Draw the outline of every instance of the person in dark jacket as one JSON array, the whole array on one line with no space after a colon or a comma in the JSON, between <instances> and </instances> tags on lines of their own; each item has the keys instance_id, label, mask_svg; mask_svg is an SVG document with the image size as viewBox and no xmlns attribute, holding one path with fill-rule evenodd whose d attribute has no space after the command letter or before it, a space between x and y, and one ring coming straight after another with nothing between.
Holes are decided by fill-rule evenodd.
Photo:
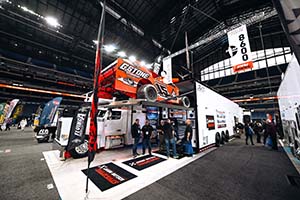
<instances>
[{"instance_id":1,"label":"person in dark jacket","mask_svg":"<svg viewBox=\"0 0 300 200\"><path fill-rule=\"evenodd\" d=\"M175 137L175 132L173 126L172 127L171 122L169 118L164 124L163 127L163 129L165 141L167 152L167 156L169 159L170 153L170 148L169 146L171 142L173 149L173 158L178 158L176 151L176 144L175 139L174 135Z\"/></svg>"},{"instance_id":2,"label":"person in dark jacket","mask_svg":"<svg viewBox=\"0 0 300 200\"><path fill-rule=\"evenodd\" d=\"M260 135L262 131L262 126L260 122L256 121L254 124L253 128L254 132L257 137L257 143L261 143L261 135Z\"/></svg>"},{"instance_id":3,"label":"person in dark jacket","mask_svg":"<svg viewBox=\"0 0 300 200\"><path fill-rule=\"evenodd\" d=\"M186 145L185 151L188 156L192 156L193 152L192 146L192 142L190 141L192 141L193 131L191 120L187 119L189 120L186 120L186 126L187 124L185 131L183 140L185 141L185 147Z\"/></svg>"},{"instance_id":4,"label":"person in dark jacket","mask_svg":"<svg viewBox=\"0 0 300 200\"><path fill-rule=\"evenodd\" d=\"M248 140L250 137L251 144L254 145L252 135L253 137L254 132L252 128L250 127L248 123L245 124L245 129L246 141L246 145L248 145Z\"/></svg>"},{"instance_id":5,"label":"person in dark jacket","mask_svg":"<svg viewBox=\"0 0 300 200\"><path fill-rule=\"evenodd\" d=\"M140 154L137 153L137 146L139 142L140 138L141 132L139 121L139 119L136 119L131 128L131 130L132 138L134 139L133 150L133 157L135 157Z\"/></svg>"},{"instance_id":6,"label":"person in dark jacket","mask_svg":"<svg viewBox=\"0 0 300 200\"><path fill-rule=\"evenodd\" d=\"M267 129L266 131L267 127L267 123L265 119L264 118L262 126L263 132L263 144L265 145L266 144L266 140L268 136Z\"/></svg>"},{"instance_id":7,"label":"person in dark jacket","mask_svg":"<svg viewBox=\"0 0 300 200\"><path fill-rule=\"evenodd\" d=\"M163 129L164 121L165 120L161 120L159 125L157 127L157 132L159 136L159 150L162 150L163 149L164 135Z\"/></svg>"},{"instance_id":8,"label":"person in dark jacket","mask_svg":"<svg viewBox=\"0 0 300 200\"><path fill-rule=\"evenodd\" d=\"M272 149L274 150L278 150L277 141L277 130L275 124L269 119L268 118L266 125L266 131L267 135L271 137L272 143Z\"/></svg>"},{"instance_id":9,"label":"person in dark jacket","mask_svg":"<svg viewBox=\"0 0 300 200\"><path fill-rule=\"evenodd\" d=\"M143 147L143 154L145 154L145 150L147 146L148 148L148 152L150 156L151 154L151 140L153 129L153 128L150 124L148 120L146 120L145 124L142 128L143 140L142 139Z\"/></svg>"}]
</instances>

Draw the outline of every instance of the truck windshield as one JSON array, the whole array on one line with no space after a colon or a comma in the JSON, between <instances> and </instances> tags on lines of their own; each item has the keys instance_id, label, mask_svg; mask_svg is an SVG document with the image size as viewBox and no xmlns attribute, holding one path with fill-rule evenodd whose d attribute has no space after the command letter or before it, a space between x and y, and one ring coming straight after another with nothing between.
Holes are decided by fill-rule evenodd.
<instances>
[{"instance_id":1,"label":"truck windshield","mask_svg":"<svg viewBox=\"0 0 300 200\"><path fill-rule=\"evenodd\" d=\"M98 117L103 118L106 112L106 110L99 110L98 115Z\"/></svg>"}]
</instances>

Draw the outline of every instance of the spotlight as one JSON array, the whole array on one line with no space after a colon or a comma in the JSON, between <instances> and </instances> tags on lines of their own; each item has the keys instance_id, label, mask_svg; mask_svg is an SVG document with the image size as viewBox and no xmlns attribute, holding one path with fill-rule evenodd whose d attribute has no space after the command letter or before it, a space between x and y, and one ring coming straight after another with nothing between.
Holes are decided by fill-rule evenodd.
<instances>
[{"instance_id":1,"label":"spotlight","mask_svg":"<svg viewBox=\"0 0 300 200\"><path fill-rule=\"evenodd\" d=\"M57 22L59 21L55 18L50 16L48 16L44 18L47 23L51 26L55 27L56 28L60 26L62 26Z\"/></svg>"},{"instance_id":2,"label":"spotlight","mask_svg":"<svg viewBox=\"0 0 300 200\"><path fill-rule=\"evenodd\" d=\"M115 51L116 50L116 46L112 45L105 45L104 47L105 51L109 53Z\"/></svg>"},{"instance_id":3,"label":"spotlight","mask_svg":"<svg viewBox=\"0 0 300 200\"><path fill-rule=\"evenodd\" d=\"M135 62L136 61L136 57L134 56L130 56L129 59L130 61Z\"/></svg>"},{"instance_id":4,"label":"spotlight","mask_svg":"<svg viewBox=\"0 0 300 200\"><path fill-rule=\"evenodd\" d=\"M126 53L124 51L120 51L119 53L118 51L118 56L122 57L126 57Z\"/></svg>"}]
</instances>

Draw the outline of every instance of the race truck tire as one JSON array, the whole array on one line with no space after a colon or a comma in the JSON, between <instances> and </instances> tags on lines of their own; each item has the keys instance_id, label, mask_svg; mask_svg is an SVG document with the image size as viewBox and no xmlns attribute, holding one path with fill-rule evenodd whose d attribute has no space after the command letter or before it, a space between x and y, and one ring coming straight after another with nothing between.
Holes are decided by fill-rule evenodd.
<instances>
[{"instance_id":1,"label":"race truck tire","mask_svg":"<svg viewBox=\"0 0 300 200\"><path fill-rule=\"evenodd\" d=\"M187 108L189 108L191 103L190 102L189 98L186 96L185 96L181 98L182 105Z\"/></svg>"},{"instance_id":2,"label":"race truck tire","mask_svg":"<svg viewBox=\"0 0 300 200\"><path fill-rule=\"evenodd\" d=\"M88 156L88 140L85 140L84 143L83 143L80 145L69 151L70 154L74 159L86 157Z\"/></svg>"},{"instance_id":3,"label":"race truck tire","mask_svg":"<svg viewBox=\"0 0 300 200\"><path fill-rule=\"evenodd\" d=\"M220 146L221 141L221 137L219 133L220 132L217 132L215 138L215 146L218 147Z\"/></svg>"},{"instance_id":4,"label":"race truck tire","mask_svg":"<svg viewBox=\"0 0 300 200\"><path fill-rule=\"evenodd\" d=\"M146 84L141 86L140 86L137 91L137 99L145 99L150 102L155 102L157 99L157 92L154 86L150 84Z\"/></svg>"}]
</instances>

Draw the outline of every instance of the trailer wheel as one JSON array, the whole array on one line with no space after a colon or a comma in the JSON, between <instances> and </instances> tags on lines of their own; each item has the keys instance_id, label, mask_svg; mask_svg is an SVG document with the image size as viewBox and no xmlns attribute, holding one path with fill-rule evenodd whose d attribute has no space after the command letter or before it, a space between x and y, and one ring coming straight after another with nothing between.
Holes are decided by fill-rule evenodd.
<instances>
[{"instance_id":1,"label":"trailer wheel","mask_svg":"<svg viewBox=\"0 0 300 200\"><path fill-rule=\"evenodd\" d=\"M225 134L223 130L221 133L221 138L220 142L221 144L225 144L225 139L226 141L225 136Z\"/></svg>"},{"instance_id":2,"label":"trailer wheel","mask_svg":"<svg viewBox=\"0 0 300 200\"><path fill-rule=\"evenodd\" d=\"M82 144L78 146L73 149L72 148L69 152L74 159L86 157L88 154L88 140L85 140L83 144L82 142Z\"/></svg>"},{"instance_id":3,"label":"trailer wheel","mask_svg":"<svg viewBox=\"0 0 300 200\"><path fill-rule=\"evenodd\" d=\"M229 132L230 131L226 130L225 135L225 141L228 142L229 142L230 136L229 137Z\"/></svg>"},{"instance_id":4,"label":"trailer wheel","mask_svg":"<svg viewBox=\"0 0 300 200\"><path fill-rule=\"evenodd\" d=\"M187 108L191 107L190 106L190 101L188 97L186 96L185 96L181 98L182 105Z\"/></svg>"},{"instance_id":5,"label":"trailer wheel","mask_svg":"<svg viewBox=\"0 0 300 200\"><path fill-rule=\"evenodd\" d=\"M218 147L220 146L221 141L221 137L219 133L217 131L215 138L215 146Z\"/></svg>"},{"instance_id":6,"label":"trailer wheel","mask_svg":"<svg viewBox=\"0 0 300 200\"><path fill-rule=\"evenodd\" d=\"M154 86L150 84L145 84L138 88L137 93L137 98L140 99L146 99L147 101L154 102L157 100L157 92Z\"/></svg>"}]
</instances>

